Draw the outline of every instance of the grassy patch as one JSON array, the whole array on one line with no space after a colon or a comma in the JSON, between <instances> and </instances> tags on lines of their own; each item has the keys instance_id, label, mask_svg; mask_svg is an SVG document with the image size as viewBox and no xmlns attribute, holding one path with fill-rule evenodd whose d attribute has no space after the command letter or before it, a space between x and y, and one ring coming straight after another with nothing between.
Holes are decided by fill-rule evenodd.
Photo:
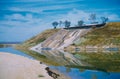
<instances>
[{"instance_id":1,"label":"grassy patch","mask_svg":"<svg viewBox=\"0 0 120 79\"><path fill-rule=\"evenodd\" d=\"M120 70L120 53L119 52L115 53L100 53L102 52L94 53L88 53L82 52L84 53L78 53L78 52L75 54L74 55L78 54L77 55L78 58L80 56L81 59L79 60L86 62L92 66L93 67L87 67L90 69L91 68L92 70L92 68L97 70L98 68L98 70L101 69L105 71L112 72L119 72ZM86 58L82 59L81 57L82 56ZM83 67L81 68L86 68L84 67Z\"/></svg>"},{"instance_id":2,"label":"grassy patch","mask_svg":"<svg viewBox=\"0 0 120 79\"><path fill-rule=\"evenodd\" d=\"M44 77L46 76L40 75L37 76L40 77Z\"/></svg>"},{"instance_id":3,"label":"grassy patch","mask_svg":"<svg viewBox=\"0 0 120 79\"><path fill-rule=\"evenodd\" d=\"M109 44L115 45L119 45L120 47L120 22L112 22L114 23L109 23L104 26L105 27L93 29L92 31L88 33L84 36L83 37L83 38L87 39L78 45L111 45Z\"/></svg>"},{"instance_id":4,"label":"grassy patch","mask_svg":"<svg viewBox=\"0 0 120 79\"><path fill-rule=\"evenodd\" d=\"M50 29L46 30L39 34L24 42L24 45L33 46L42 42L55 33L59 31L59 29Z\"/></svg>"}]
</instances>

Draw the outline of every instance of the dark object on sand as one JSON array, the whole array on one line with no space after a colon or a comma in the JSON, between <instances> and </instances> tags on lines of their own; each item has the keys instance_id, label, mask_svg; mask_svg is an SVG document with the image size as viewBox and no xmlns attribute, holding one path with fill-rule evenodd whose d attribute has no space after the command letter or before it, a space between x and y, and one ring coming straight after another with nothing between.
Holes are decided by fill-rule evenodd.
<instances>
[{"instance_id":1,"label":"dark object on sand","mask_svg":"<svg viewBox=\"0 0 120 79\"><path fill-rule=\"evenodd\" d=\"M42 62L39 63L42 64Z\"/></svg>"},{"instance_id":2,"label":"dark object on sand","mask_svg":"<svg viewBox=\"0 0 120 79\"><path fill-rule=\"evenodd\" d=\"M61 75L54 73L56 72L51 71L49 67L46 67L45 70L47 70L48 75L54 78L55 79L59 76Z\"/></svg>"}]
</instances>

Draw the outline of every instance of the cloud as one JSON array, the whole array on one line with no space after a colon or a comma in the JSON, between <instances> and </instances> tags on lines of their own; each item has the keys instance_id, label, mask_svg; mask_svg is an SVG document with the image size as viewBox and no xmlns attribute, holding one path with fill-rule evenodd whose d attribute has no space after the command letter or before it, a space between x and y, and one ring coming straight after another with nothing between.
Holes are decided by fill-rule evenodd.
<instances>
[{"instance_id":1,"label":"cloud","mask_svg":"<svg viewBox=\"0 0 120 79\"><path fill-rule=\"evenodd\" d=\"M21 26L31 26L38 25L42 20L42 19L34 17L32 14L28 14L24 15L20 14L14 14L10 15L5 15L4 18L6 18L2 21L1 22L0 24L14 26L18 26L16 27Z\"/></svg>"},{"instance_id":2,"label":"cloud","mask_svg":"<svg viewBox=\"0 0 120 79\"><path fill-rule=\"evenodd\" d=\"M20 14L13 14L11 15L5 15L4 17L5 19L1 21L0 22L0 27L1 25L0 30L1 31L4 33L0 34L0 37L2 37L2 39L0 39L0 41L6 40L7 41L17 41L15 40L21 41L25 40L41 32L41 31L46 29L47 28L51 28L47 26L51 24L48 22L45 21L47 20L42 20L41 18L37 17L33 16L35 15L29 14L24 15Z\"/></svg>"},{"instance_id":3,"label":"cloud","mask_svg":"<svg viewBox=\"0 0 120 79\"><path fill-rule=\"evenodd\" d=\"M71 21L72 24L72 26L76 25L79 20L83 20L85 23L90 23L90 20L88 20L90 16L89 16L91 13L90 12L87 12L82 10L73 9L72 11L68 12L67 14L59 15L59 16L56 16L54 17L55 20L60 21L61 20L61 21L65 21L65 20ZM109 18L109 21L120 21L120 16L114 13L114 14L103 12L102 13L96 13L94 12L96 14L96 17L97 17L96 21L98 21L99 23L101 23L101 20L100 17L108 17ZM93 12L92 13L93 13Z\"/></svg>"},{"instance_id":4,"label":"cloud","mask_svg":"<svg viewBox=\"0 0 120 79\"><path fill-rule=\"evenodd\" d=\"M30 26L28 27L32 26L30 27L37 26L41 26L42 24L43 28L45 26L47 28L52 27L51 23L54 21L63 21L67 20L71 21L72 25L72 26L76 25L79 20L83 20L85 23L90 23L89 19L88 21L89 17L90 14L92 14L81 10L74 9L65 14L56 14L52 16L45 16L44 18L40 18L40 16L37 17L33 14L29 14L29 13L25 15L20 14L18 13L19 14L5 15L5 18L4 16L5 20L1 21L0 25L1 24L2 25L17 26L17 27L20 26L28 26L26 27ZM97 13L96 12L97 18L98 16L97 21L100 21L100 16L101 17L104 16L104 17L108 17L109 19L109 21L120 21L120 16L116 14L106 13L104 12L99 14Z\"/></svg>"},{"instance_id":5,"label":"cloud","mask_svg":"<svg viewBox=\"0 0 120 79\"><path fill-rule=\"evenodd\" d=\"M120 16L119 16L115 14L110 14L112 15L108 15L109 20L114 21L120 21Z\"/></svg>"},{"instance_id":6,"label":"cloud","mask_svg":"<svg viewBox=\"0 0 120 79\"><path fill-rule=\"evenodd\" d=\"M0 41L4 39L7 40L21 40L19 41L25 40L37 34L46 29L51 28L53 27L51 23L54 21L64 21L66 20L71 21L72 24L70 25L72 26L76 25L78 20L83 20L87 23L90 23L88 19L90 14L90 13L85 11L74 9L65 14L57 14L50 16L46 16L41 18L41 16L37 16L33 14L29 13L28 13L24 15L19 13L9 14L8 16L8 14L4 16L4 20L1 20L0 23L0 30L4 30L2 32L4 33L0 34L2 38ZM95 14L99 17L104 16L109 18L109 21L114 21L119 20L120 22L120 16L114 13L114 14L104 12L102 13L97 13ZM3 37L6 36L8 37Z\"/></svg>"},{"instance_id":7,"label":"cloud","mask_svg":"<svg viewBox=\"0 0 120 79\"><path fill-rule=\"evenodd\" d=\"M78 24L76 23L80 20L82 20L86 23L90 23L90 21L88 20L90 13L80 10L74 9L71 11L70 11L66 14L59 15L53 18L58 21L65 21L66 20L71 21L71 25L73 26Z\"/></svg>"},{"instance_id":8,"label":"cloud","mask_svg":"<svg viewBox=\"0 0 120 79\"><path fill-rule=\"evenodd\" d=\"M73 10L69 12L65 15L62 15L60 19L60 20L64 21L67 20L71 21L74 26L77 22L77 21L81 20L88 21L87 17L88 18L89 17L89 13L79 10L75 9L73 9Z\"/></svg>"}]
</instances>

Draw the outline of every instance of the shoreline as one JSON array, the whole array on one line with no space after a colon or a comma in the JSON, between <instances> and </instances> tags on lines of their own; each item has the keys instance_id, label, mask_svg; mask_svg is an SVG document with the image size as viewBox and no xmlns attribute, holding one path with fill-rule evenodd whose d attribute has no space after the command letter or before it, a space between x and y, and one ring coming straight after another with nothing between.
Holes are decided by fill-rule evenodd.
<instances>
[{"instance_id":1,"label":"shoreline","mask_svg":"<svg viewBox=\"0 0 120 79\"><path fill-rule=\"evenodd\" d=\"M43 63L40 63L40 61L35 60L27 58L27 57L22 56L14 54L12 54L8 52L0 52L0 79L52 79L54 78L50 77L45 69L47 67L49 67ZM70 79L69 77L56 70L55 71L56 73L60 74L60 78L59 76L57 79ZM53 71L55 70L51 70Z\"/></svg>"},{"instance_id":2,"label":"shoreline","mask_svg":"<svg viewBox=\"0 0 120 79\"><path fill-rule=\"evenodd\" d=\"M45 68L48 66L44 64L40 64L40 62L36 60L34 60L21 56L13 54L8 53L0 52L0 79L54 79L48 75L45 69Z\"/></svg>"}]
</instances>

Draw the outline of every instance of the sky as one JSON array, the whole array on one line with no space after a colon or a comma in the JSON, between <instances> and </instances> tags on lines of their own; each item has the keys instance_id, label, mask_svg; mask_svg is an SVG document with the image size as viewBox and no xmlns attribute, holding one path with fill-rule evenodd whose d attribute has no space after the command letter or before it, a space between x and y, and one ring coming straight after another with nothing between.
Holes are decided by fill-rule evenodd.
<instances>
[{"instance_id":1,"label":"sky","mask_svg":"<svg viewBox=\"0 0 120 79\"><path fill-rule=\"evenodd\" d=\"M79 20L83 20L86 24L90 22L88 19L89 19L89 15L95 13L97 18L96 20L100 22L100 17L104 16L109 18L109 22L119 22L120 20L120 0L0 0L0 42L12 42L17 41L22 42L38 34L47 29L52 28L53 28L52 23L52 22L57 21L57 22L66 20L71 21L71 26L75 26Z\"/></svg>"}]
</instances>

